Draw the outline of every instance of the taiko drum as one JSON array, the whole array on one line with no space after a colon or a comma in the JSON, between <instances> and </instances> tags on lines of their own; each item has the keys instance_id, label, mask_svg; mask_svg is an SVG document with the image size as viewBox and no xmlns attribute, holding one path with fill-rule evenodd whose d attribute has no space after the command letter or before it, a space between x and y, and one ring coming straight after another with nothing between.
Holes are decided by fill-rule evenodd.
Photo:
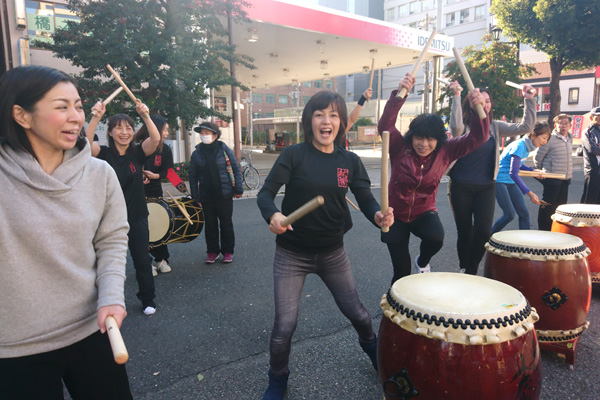
<instances>
[{"instance_id":1,"label":"taiko drum","mask_svg":"<svg viewBox=\"0 0 600 400\"><path fill-rule=\"evenodd\" d=\"M534 323L539 318L520 291L498 281L471 275L440 272L407 276L395 282L380 302L384 313L379 331L378 352L378 370L386 399L406 399L455 400L484 399L488 400L509 399L539 399L541 383L541 365Z\"/></svg>"},{"instance_id":2,"label":"taiko drum","mask_svg":"<svg viewBox=\"0 0 600 400\"><path fill-rule=\"evenodd\" d=\"M600 283L600 205L588 204L566 204L558 206L552 218L553 222L551 230L555 232L570 234L581 238L591 252L588 259L592 283Z\"/></svg>"},{"instance_id":3,"label":"taiko drum","mask_svg":"<svg viewBox=\"0 0 600 400\"><path fill-rule=\"evenodd\" d=\"M563 342L577 338L590 324L586 321L591 299L591 284L587 257L590 251L579 237L561 233L531 230L498 232L494 234L486 245L487 252L484 267L484 276L506 283L523 293L530 303L538 312L540 320L536 325L539 342Z\"/></svg>"}]
</instances>

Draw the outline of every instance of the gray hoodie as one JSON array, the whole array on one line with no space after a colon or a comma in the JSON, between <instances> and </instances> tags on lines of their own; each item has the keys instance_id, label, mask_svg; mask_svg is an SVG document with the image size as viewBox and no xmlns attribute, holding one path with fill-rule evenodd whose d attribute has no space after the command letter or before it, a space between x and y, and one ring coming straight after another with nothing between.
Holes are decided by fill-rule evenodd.
<instances>
[{"instance_id":1,"label":"gray hoodie","mask_svg":"<svg viewBox=\"0 0 600 400\"><path fill-rule=\"evenodd\" d=\"M92 158L89 144L82 150L72 149L65 152L62 164L49 176L29 153L14 150L7 146L0 147L0 358L9 358L41 353L63 348L79 341L97 331L97 308L106 305L124 305L124 289L128 226L124 198L115 173L111 167L103 161Z\"/></svg>"}]
</instances>

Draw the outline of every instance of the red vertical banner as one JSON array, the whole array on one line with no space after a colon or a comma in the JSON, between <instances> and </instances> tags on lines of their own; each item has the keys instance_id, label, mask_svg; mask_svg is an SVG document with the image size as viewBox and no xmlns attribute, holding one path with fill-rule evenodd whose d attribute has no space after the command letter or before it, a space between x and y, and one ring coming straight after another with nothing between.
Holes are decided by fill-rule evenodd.
<instances>
[{"instance_id":1,"label":"red vertical banner","mask_svg":"<svg viewBox=\"0 0 600 400\"><path fill-rule=\"evenodd\" d=\"M574 116L573 120L572 129L573 138L576 138L580 139L581 137L584 118L583 116Z\"/></svg>"}]
</instances>

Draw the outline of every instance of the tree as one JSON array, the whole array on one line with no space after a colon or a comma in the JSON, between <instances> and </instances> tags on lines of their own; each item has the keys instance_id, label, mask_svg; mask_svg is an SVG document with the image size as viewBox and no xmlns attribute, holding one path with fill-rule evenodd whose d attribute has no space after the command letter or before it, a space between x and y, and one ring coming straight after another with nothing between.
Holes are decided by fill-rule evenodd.
<instances>
[{"instance_id":1,"label":"tree","mask_svg":"<svg viewBox=\"0 0 600 400\"><path fill-rule=\"evenodd\" d=\"M497 117L505 116L509 121L522 114L522 109L515 89L509 87L504 83L508 80L518 82L521 76L528 76L534 71L533 67L522 65L517 58L517 48L511 44L493 41L490 34L486 34L483 38L483 45L480 50L473 46L468 46L463 51L463 59L475 88L488 88L493 98L493 114ZM451 81L457 80L464 89L462 93L462 101L467 95L466 85L456 61L451 61L443 71ZM439 101L442 105L453 96L452 92L446 87L442 91ZM440 109L440 115L450 115L450 106Z\"/></svg>"},{"instance_id":2,"label":"tree","mask_svg":"<svg viewBox=\"0 0 600 400\"><path fill-rule=\"evenodd\" d=\"M491 9L499 21L499 26L503 28L507 34L539 51L546 53L550 58L551 77L550 82L550 100L551 106L548 120L550 124L554 116L560 113L561 96L559 84L561 72L565 69L580 69L597 65L600 61L600 29L598 29L598 19L600 15L600 1L596 0L505 0L494 2Z\"/></svg>"},{"instance_id":3,"label":"tree","mask_svg":"<svg viewBox=\"0 0 600 400\"><path fill-rule=\"evenodd\" d=\"M242 9L246 4L241 0L123 0L119 1L103 0L69 0L68 7L80 16L80 22L69 22L66 28L55 32L53 44L43 45L83 70L77 77L84 102L90 105L104 98L119 86L105 66L110 63L135 95L148 105L152 112L159 113L168 118L172 126L176 126L177 117L192 123L197 119L214 115L228 121L229 117L205 105L203 101L209 97L209 89L216 89L225 85L244 86L230 76L228 66L230 60L253 69L251 58L235 53L235 48L228 44L227 15L230 11L236 22L244 21L246 17ZM129 97L122 93L109 106L108 115L114 111L133 110Z\"/></svg>"}]
</instances>

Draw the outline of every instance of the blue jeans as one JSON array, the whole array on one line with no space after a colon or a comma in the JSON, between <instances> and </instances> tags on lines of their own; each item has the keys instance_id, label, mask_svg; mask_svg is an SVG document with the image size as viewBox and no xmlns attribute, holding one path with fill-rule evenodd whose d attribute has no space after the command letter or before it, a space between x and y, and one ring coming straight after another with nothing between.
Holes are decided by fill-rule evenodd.
<instances>
[{"instance_id":1,"label":"blue jeans","mask_svg":"<svg viewBox=\"0 0 600 400\"><path fill-rule=\"evenodd\" d=\"M502 209L503 214L494 224L492 228L492 234L502 230L507 224L513 220L517 213L519 217L519 230L530 230L530 219L529 212L526 206L523 194L516 184L507 184L496 182L496 199L500 208Z\"/></svg>"},{"instance_id":2,"label":"blue jeans","mask_svg":"<svg viewBox=\"0 0 600 400\"><path fill-rule=\"evenodd\" d=\"M295 253L276 246L273 270L275 302L275 319L270 341L270 367L272 372L276 374L287 371L293 333L296 329L301 295L306 276L310 273L315 273L320 277L332 294L340 310L351 322L358 334L360 343L368 344L374 342L375 336L372 327L370 314L359 298L350 264L343 247L329 253L313 255Z\"/></svg>"}]
</instances>

